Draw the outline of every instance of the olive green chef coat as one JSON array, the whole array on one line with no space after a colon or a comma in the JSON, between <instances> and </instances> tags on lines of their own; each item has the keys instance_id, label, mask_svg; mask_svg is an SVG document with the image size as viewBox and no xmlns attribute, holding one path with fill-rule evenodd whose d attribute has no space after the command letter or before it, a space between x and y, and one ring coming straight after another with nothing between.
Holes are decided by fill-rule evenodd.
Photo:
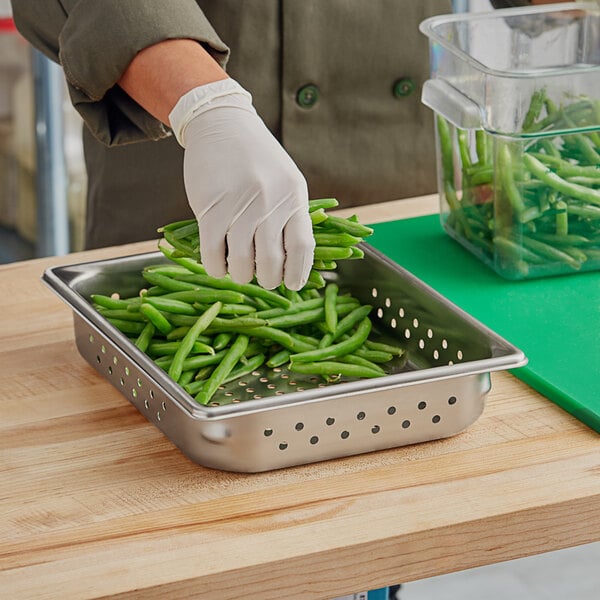
<instances>
[{"instance_id":1,"label":"olive green chef coat","mask_svg":"<svg viewBox=\"0 0 600 600\"><path fill-rule=\"evenodd\" d=\"M425 194L436 191L433 113L420 102L420 88L429 75L428 42L417 26L430 15L451 12L451 0L182 0L171 2L159 0L62 0L12 0L16 26L40 50L63 66L72 102L85 121L84 144L89 181L86 238L87 248L156 237L157 226L191 215L185 196L182 175L182 151L168 129L133 101L115 84L138 51L165 38L192 38L202 43L233 78L253 94L254 106L308 179L310 197L336 197L344 207Z\"/></svg>"}]
</instances>

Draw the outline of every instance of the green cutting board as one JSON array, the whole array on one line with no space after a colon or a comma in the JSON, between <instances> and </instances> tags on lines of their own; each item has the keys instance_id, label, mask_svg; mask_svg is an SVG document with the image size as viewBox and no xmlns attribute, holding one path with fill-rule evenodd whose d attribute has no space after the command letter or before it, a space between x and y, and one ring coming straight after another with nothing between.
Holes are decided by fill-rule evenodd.
<instances>
[{"instance_id":1,"label":"green cutting board","mask_svg":"<svg viewBox=\"0 0 600 600\"><path fill-rule=\"evenodd\" d=\"M596 431L600 432L600 271L514 282L503 279L447 235L441 228L439 214L372 225L375 233L368 240L370 244L429 285L457 305L522 350L528 358L528 364L511 372L519 378Z\"/></svg>"}]
</instances>

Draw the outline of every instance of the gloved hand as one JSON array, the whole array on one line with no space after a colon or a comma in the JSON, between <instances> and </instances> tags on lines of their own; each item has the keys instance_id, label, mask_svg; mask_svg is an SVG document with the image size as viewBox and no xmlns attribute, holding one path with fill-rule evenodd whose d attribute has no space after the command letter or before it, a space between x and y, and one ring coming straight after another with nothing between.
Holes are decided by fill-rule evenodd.
<instances>
[{"instance_id":1,"label":"gloved hand","mask_svg":"<svg viewBox=\"0 0 600 600\"><path fill-rule=\"evenodd\" d=\"M260 285L268 289L276 288L283 280L288 289L299 290L306 282L313 262L314 240L308 209L308 195L306 181L294 162L270 132L253 107L251 95L231 78L196 87L181 98L168 116L174 133L184 149L184 180L189 203L199 223L201 260L209 275L220 278L228 272L237 283L248 283L255 274Z\"/></svg>"}]
</instances>

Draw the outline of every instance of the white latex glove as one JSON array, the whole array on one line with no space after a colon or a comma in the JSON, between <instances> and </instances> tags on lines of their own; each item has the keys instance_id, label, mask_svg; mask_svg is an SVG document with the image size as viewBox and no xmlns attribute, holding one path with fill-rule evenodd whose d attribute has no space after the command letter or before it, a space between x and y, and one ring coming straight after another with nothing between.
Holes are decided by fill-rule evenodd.
<instances>
[{"instance_id":1,"label":"white latex glove","mask_svg":"<svg viewBox=\"0 0 600 600\"><path fill-rule=\"evenodd\" d=\"M237 283L248 283L256 273L258 284L268 289L276 288L283 280L288 289L297 290L305 285L313 262L314 240L308 209L308 195L306 181L294 162L270 132L253 107L251 95L232 79L226 79L195 88L181 97L169 115L174 134L184 149L184 180L189 203L199 223L201 260L209 275L221 278L228 272Z\"/></svg>"}]
</instances>

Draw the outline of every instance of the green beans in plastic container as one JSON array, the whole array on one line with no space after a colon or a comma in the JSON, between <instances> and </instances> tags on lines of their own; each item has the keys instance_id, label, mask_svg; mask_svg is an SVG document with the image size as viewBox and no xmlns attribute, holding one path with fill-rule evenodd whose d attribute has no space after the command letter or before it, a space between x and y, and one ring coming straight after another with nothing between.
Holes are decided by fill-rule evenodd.
<instances>
[{"instance_id":1,"label":"green beans in plastic container","mask_svg":"<svg viewBox=\"0 0 600 600\"><path fill-rule=\"evenodd\" d=\"M441 222L446 232L503 277L514 280L577 273L600 269L600 6L595 2L577 2L566 5L553 5L434 17L423 22L420 29L430 38L431 77L423 87L422 101L434 110Z\"/></svg>"}]
</instances>

